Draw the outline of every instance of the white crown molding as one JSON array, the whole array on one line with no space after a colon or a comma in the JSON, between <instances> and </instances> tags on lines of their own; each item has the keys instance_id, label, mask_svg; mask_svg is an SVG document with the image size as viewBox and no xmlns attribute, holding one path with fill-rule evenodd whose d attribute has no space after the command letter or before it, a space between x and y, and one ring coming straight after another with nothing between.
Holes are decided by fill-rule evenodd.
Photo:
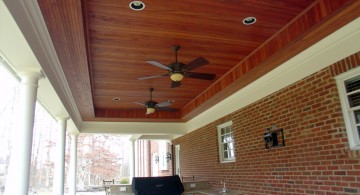
<instances>
[{"instance_id":1,"label":"white crown molding","mask_svg":"<svg viewBox=\"0 0 360 195\"><path fill-rule=\"evenodd\" d=\"M171 144L171 140L175 139L174 138L174 136L172 135L143 135L141 136L137 139L142 140L163 140Z\"/></svg>"}]
</instances>

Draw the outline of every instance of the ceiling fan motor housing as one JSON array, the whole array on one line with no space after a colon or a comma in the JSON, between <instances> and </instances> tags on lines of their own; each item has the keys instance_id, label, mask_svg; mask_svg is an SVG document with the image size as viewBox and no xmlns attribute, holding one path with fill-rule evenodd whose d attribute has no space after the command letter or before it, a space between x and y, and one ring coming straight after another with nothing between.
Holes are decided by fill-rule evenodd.
<instances>
[{"instance_id":1,"label":"ceiling fan motor housing","mask_svg":"<svg viewBox=\"0 0 360 195\"><path fill-rule=\"evenodd\" d=\"M158 103L159 102L152 101L149 101L145 102L146 107L149 108L155 108Z\"/></svg>"},{"instance_id":2,"label":"ceiling fan motor housing","mask_svg":"<svg viewBox=\"0 0 360 195\"><path fill-rule=\"evenodd\" d=\"M185 64L181 63L173 63L168 67L172 70L169 70L170 75L171 74L176 73L183 73L185 69L184 68Z\"/></svg>"}]
</instances>

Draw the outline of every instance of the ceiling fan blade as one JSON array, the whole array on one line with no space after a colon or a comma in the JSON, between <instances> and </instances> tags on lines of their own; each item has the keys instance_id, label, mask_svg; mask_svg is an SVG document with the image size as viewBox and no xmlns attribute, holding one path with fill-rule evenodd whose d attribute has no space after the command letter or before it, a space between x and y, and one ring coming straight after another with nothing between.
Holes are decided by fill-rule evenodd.
<instances>
[{"instance_id":1,"label":"ceiling fan blade","mask_svg":"<svg viewBox=\"0 0 360 195\"><path fill-rule=\"evenodd\" d=\"M200 67L209 63L209 61L202 57L199 57L189 63L185 66L185 69L189 71L190 70L192 70Z\"/></svg>"},{"instance_id":2,"label":"ceiling fan blade","mask_svg":"<svg viewBox=\"0 0 360 195\"><path fill-rule=\"evenodd\" d=\"M178 111L178 110L174 108L162 107L160 108L158 108L158 110L167 111L173 112Z\"/></svg>"},{"instance_id":3,"label":"ceiling fan blade","mask_svg":"<svg viewBox=\"0 0 360 195\"><path fill-rule=\"evenodd\" d=\"M171 86L171 88L175 88L181 86L181 81L172 81Z\"/></svg>"},{"instance_id":4,"label":"ceiling fan blade","mask_svg":"<svg viewBox=\"0 0 360 195\"><path fill-rule=\"evenodd\" d=\"M173 105L171 104L175 101L173 100L168 100L168 101L160 103L159 103L155 106L159 107L163 107Z\"/></svg>"},{"instance_id":5,"label":"ceiling fan blade","mask_svg":"<svg viewBox=\"0 0 360 195\"><path fill-rule=\"evenodd\" d=\"M207 80L213 80L216 76L215 74L205 73L199 73L191 72L187 72L185 75L186 77L198 79Z\"/></svg>"},{"instance_id":6,"label":"ceiling fan blade","mask_svg":"<svg viewBox=\"0 0 360 195\"><path fill-rule=\"evenodd\" d=\"M143 106L147 106L143 103L137 102L133 102L135 103Z\"/></svg>"},{"instance_id":7,"label":"ceiling fan blade","mask_svg":"<svg viewBox=\"0 0 360 195\"><path fill-rule=\"evenodd\" d=\"M158 67L164 69L170 70L172 69L156 61L145 61L150 64Z\"/></svg>"},{"instance_id":8,"label":"ceiling fan blade","mask_svg":"<svg viewBox=\"0 0 360 195\"><path fill-rule=\"evenodd\" d=\"M141 77L137 79L139 80L145 80L149 79L162 77L165 76L169 76L169 74L165 74L163 75L159 75L151 76Z\"/></svg>"}]
</instances>

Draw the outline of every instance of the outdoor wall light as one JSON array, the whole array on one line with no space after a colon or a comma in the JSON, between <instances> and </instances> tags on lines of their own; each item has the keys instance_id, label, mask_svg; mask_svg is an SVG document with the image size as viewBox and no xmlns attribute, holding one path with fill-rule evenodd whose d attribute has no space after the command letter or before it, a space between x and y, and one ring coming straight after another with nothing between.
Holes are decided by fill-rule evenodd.
<instances>
[{"instance_id":1,"label":"outdoor wall light","mask_svg":"<svg viewBox=\"0 0 360 195\"><path fill-rule=\"evenodd\" d=\"M269 149L277 147L281 147L285 146L285 142L283 129L281 128L277 128L276 125L274 125L271 127L266 128L266 132L263 134L263 138L265 146L265 149Z\"/></svg>"},{"instance_id":2,"label":"outdoor wall light","mask_svg":"<svg viewBox=\"0 0 360 195\"><path fill-rule=\"evenodd\" d=\"M157 165L159 162L159 156L157 155L155 155L154 160Z\"/></svg>"},{"instance_id":3,"label":"outdoor wall light","mask_svg":"<svg viewBox=\"0 0 360 195\"><path fill-rule=\"evenodd\" d=\"M172 158L171 154L168 152L166 154L166 159L168 163Z\"/></svg>"}]
</instances>

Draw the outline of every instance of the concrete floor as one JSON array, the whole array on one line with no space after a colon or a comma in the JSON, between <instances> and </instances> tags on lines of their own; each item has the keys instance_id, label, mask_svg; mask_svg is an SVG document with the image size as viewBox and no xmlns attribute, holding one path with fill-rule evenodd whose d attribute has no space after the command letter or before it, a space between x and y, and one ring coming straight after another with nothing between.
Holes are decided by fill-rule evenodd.
<instances>
[{"instance_id":1,"label":"concrete floor","mask_svg":"<svg viewBox=\"0 0 360 195\"><path fill-rule=\"evenodd\" d=\"M105 192L103 191L99 191L101 192L77 192L76 195L105 195ZM29 193L29 195L52 195L52 192L39 192L37 193ZM69 193L64 193L64 195L69 195Z\"/></svg>"}]
</instances>

